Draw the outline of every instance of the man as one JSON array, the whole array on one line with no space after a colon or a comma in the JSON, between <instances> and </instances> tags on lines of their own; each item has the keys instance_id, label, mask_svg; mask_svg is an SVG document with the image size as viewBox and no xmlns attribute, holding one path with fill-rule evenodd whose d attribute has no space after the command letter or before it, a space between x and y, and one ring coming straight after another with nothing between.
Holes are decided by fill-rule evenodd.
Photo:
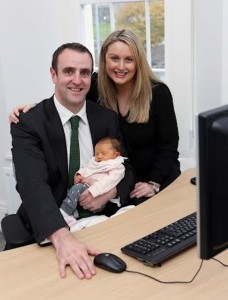
<instances>
[{"instance_id":1,"label":"man","mask_svg":"<svg viewBox=\"0 0 228 300\"><path fill-rule=\"evenodd\" d=\"M41 102L26 114L20 114L20 123L11 125L13 162L15 166L17 188L22 200L22 204L18 212L27 227L31 228L37 243L41 243L47 237L54 245L59 263L59 271L61 278L66 276L66 265L70 266L78 278L91 278L95 273L94 267L88 255L96 255L100 252L87 246L76 239L69 230L59 210L63 200L67 193L69 156L71 127L69 119L76 114L80 117L79 130L80 158L82 166L93 156L93 149L98 140L107 136L120 137L117 114L92 102L85 101L86 95L90 87L93 68L93 58L88 49L79 43L69 43L61 46L54 52L50 72L55 87L54 96ZM125 177L116 188L105 194L95 198L86 190L81 197L80 202L83 208L93 212L118 195L120 202L124 204L134 183L134 177L130 165L125 165L126 169Z\"/></svg>"}]
</instances>

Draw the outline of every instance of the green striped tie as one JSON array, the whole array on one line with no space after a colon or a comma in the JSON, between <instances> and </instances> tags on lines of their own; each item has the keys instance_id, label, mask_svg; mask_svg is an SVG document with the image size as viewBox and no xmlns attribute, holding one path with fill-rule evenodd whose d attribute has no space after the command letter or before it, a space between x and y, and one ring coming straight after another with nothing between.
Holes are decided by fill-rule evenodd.
<instances>
[{"instance_id":1,"label":"green striped tie","mask_svg":"<svg viewBox=\"0 0 228 300\"><path fill-rule=\"evenodd\" d=\"M72 116L70 120L71 124L71 137L70 150L69 169L69 177L68 186L69 188L73 186L74 182L74 178L75 172L79 169L80 165L80 154L78 136L78 129L80 117L78 116L74 116L73 118Z\"/></svg>"}]
</instances>

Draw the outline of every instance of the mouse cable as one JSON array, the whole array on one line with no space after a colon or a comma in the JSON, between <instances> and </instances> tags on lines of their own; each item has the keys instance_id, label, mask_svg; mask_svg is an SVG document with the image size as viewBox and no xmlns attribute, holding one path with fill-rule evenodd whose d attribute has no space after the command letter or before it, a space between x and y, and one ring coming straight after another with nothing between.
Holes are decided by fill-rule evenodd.
<instances>
[{"instance_id":1,"label":"mouse cable","mask_svg":"<svg viewBox=\"0 0 228 300\"><path fill-rule=\"evenodd\" d=\"M193 282L193 281L196 277L200 271L201 269L203 264L203 260L202 259L199 267L197 271L191 280L187 281L163 281L156 278L147 274L136 271L128 270L126 270L126 272L133 273L137 274L142 275L149 278L154 280L160 283L167 284L187 284Z\"/></svg>"},{"instance_id":2,"label":"mouse cable","mask_svg":"<svg viewBox=\"0 0 228 300\"><path fill-rule=\"evenodd\" d=\"M225 267L228 267L228 265L223 263L223 262L215 258L211 258L216 261Z\"/></svg>"}]
</instances>

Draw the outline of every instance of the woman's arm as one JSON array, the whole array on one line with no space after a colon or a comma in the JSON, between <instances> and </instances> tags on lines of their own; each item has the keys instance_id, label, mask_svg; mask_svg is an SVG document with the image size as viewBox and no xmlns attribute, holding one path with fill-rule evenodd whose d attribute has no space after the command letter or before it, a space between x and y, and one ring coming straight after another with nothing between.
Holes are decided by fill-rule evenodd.
<instances>
[{"instance_id":1,"label":"woman's arm","mask_svg":"<svg viewBox=\"0 0 228 300\"><path fill-rule=\"evenodd\" d=\"M164 84L160 84L153 89L152 111L154 112L154 123L157 139L157 154L154 158L153 170L151 170L151 180L163 184L171 176L174 170L178 170L179 166L178 155L179 157L178 148L179 136L177 122L171 93L168 87Z\"/></svg>"},{"instance_id":2,"label":"woman's arm","mask_svg":"<svg viewBox=\"0 0 228 300\"><path fill-rule=\"evenodd\" d=\"M14 108L13 107L12 113L11 111L8 118L10 123L15 123L16 125L19 121L18 116L19 116L21 112L25 113L27 112L37 104L35 103L31 104L23 104L18 106Z\"/></svg>"}]
</instances>

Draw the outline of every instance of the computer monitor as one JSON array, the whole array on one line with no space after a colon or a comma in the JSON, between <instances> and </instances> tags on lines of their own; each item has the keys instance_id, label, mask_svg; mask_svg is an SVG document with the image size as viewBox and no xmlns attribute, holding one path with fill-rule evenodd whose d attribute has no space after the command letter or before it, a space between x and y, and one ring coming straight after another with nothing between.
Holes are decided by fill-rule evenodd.
<instances>
[{"instance_id":1,"label":"computer monitor","mask_svg":"<svg viewBox=\"0 0 228 300\"><path fill-rule=\"evenodd\" d=\"M199 257L203 259L209 259L224 250L228 248L228 105L227 105L198 114L198 176L197 180L198 192L198 207L197 211L198 229L198 237Z\"/></svg>"}]
</instances>

